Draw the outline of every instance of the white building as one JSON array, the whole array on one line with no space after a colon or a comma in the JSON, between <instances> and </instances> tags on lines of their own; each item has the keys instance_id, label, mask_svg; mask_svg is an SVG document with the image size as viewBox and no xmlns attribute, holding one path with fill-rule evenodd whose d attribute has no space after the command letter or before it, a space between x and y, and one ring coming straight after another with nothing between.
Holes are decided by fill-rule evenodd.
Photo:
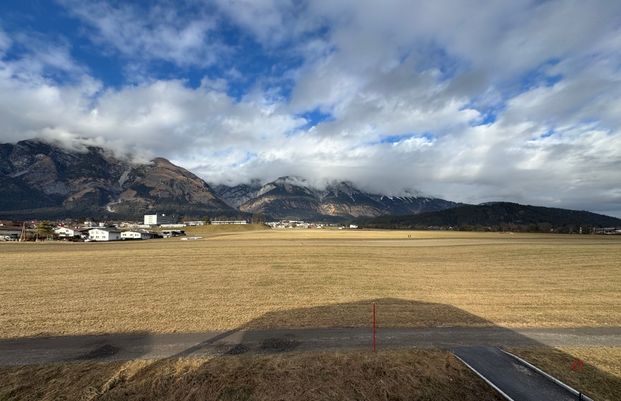
<instances>
[{"instance_id":1,"label":"white building","mask_svg":"<svg viewBox=\"0 0 621 401\"><path fill-rule=\"evenodd\" d=\"M213 225L233 225L248 224L246 220L214 220L210 222Z\"/></svg>"},{"instance_id":2,"label":"white building","mask_svg":"<svg viewBox=\"0 0 621 401\"><path fill-rule=\"evenodd\" d=\"M0 229L0 241L17 241L20 237L21 236L22 228L20 227L14 227L2 226Z\"/></svg>"},{"instance_id":3,"label":"white building","mask_svg":"<svg viewBox=\"0 0 621 401\"><path fill-rule=\"evenodd\" d=\"M80 231L65 227L58 227L54 229L54 233L60 237L65 237L67 238L80 236Z\"/></svg>"},{"instance_id":4,"label":"white building","mask_svg":"<svg viewBox=\"0 0 621 401\"><path fill-rule=\"evenodd\" d=\"M199 221L186 221L184 222L186 226L201 226L205 225L205 221L201 220L197 220Z\"/></svg>"},{"instance_id":5,"label":"white building","mask_svg":"<svg viewBox=\"0 0 621 401\"><path fill-rule=\"evenodd\" d=\"M125 232L121 232L121 239L137 239L142 240L151 239L152 237L150 233L141 232L137 231L123 231Z\"/></svg>"},{"instance_id":6,"label":"white building","mask_svg":"<svg viewBox=\"0 0 621 401\"><path fill-rule=\"evenodd\" d=\"M159 213L156 214L144 215L144 224L147 225L173 224L177 222L176 216Z\"/></svg>"},{"instance_id":7,"label":"white building","mask_svg":"<svg viewBox=\"0 0 621 401\"><path fill-rule=\"evenodd\" d=\"M121 232L117 230L113 229L105 228L95 228L88 231L89 239L93 241L112 241L121 239Z\"/></svg>"}]
</instances>

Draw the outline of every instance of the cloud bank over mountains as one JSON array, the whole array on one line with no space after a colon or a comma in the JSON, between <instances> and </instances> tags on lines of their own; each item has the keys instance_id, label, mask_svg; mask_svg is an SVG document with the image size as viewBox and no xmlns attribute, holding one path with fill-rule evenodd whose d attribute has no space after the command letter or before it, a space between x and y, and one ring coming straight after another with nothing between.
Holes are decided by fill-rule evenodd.
<instances>
[{"instance_id":1,"label":"cloud bank over mountains","mask_svg":"<svg viewBox=\"0 0 621 401\"><path fill-rule=\"evenodd\" d=\"M34 5L0 5L0 143L37 137L70 143L78 139L142 159L163 155L212 182L234 184L256 178L268 180L285 175L299 175L318 182L329 179L351 180L366 190L397 194L405 187L464 203L498 200L591 210L621 216L621 2L564 0L499 2L445 0L433 1L345 1L227 0L144 3L65 0Z\"/></svg>"}]
</instances>

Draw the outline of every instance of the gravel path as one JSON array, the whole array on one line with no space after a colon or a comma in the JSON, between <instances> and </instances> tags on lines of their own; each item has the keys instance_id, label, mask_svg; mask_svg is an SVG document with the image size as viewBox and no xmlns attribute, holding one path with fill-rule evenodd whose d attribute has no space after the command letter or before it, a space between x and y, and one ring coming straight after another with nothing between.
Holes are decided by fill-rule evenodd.
<instances>
[{"instance_id":1,"label":"gravel path","mask_svg":"<svg viewBox=\"0 0 621 401\"><path fill-rule=\"evenodd\" d=\"M248 330L234 330L225 332L157 334L141 333L23 338L0 340L0 366L19 365L84 360L111 360L156 359L189 356L212 356L242 354L266 354L293 351L335 350L342 349L371 349L371 330L364 328L323 328L318 329ZM496 327L476 328L379 328L377 337L379 349L409 347L455 349L459 347L504 347L569 346L621 346L621 327L533 329L508 329Z\"/></svg>"}]
</instances>

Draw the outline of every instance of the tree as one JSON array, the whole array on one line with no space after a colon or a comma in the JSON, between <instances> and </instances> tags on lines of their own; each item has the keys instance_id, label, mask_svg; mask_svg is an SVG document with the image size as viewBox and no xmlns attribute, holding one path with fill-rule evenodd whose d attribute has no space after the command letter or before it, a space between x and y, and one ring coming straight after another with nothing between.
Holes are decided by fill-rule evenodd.
<instances>
[{"instance_id":1,"label":"tree","mask_svg":"<svg viewBox=\"0 0 621 401\"><path fill-rule=\"evenodd\" d=\"M42 221L37 224L36 229L37 237L40 238L47 238L52 235L54 226L49 222L47 221Z\"/></svg>"},{"instance_id":2,"label":"tree","mask_svg":"<svg viewBox=\"0 0 621 401\"><path fill-rule=\"evenodd\" d=\"M209 216L205 216L203 220L205 221L203 222L207 225L210 225L211 224L211 220Z\"/></svg>"}]
</instances>

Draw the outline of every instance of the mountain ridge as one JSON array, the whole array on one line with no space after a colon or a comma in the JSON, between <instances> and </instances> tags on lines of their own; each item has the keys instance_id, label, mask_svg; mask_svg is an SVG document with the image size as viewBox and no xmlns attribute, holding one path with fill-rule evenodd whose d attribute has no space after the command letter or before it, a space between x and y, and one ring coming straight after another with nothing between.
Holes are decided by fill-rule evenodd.
<instances>
[{"instance_id":1,"label":"mountain ridge","mask_svg":"<svg viewBox=\"0 0 621 401\"><path fill-rule=\"evenodd\" d=\"M147 163L133 162L126 158L120 158L103 148L85 145L80 148L69 148L39 140L26 140L11 144L0 144L0 187L4 190L0 200L0 218L47 218L86 217L110 219L142 219L142 214L155 212L170 213L195 218L214 218L225 217L246 218L257 214L269 219L281 219L342 222L354 220L369 227L384 228L424 228L428 226L490 228L501 229L543 224L540 228L567 226L621 226L621 219L589 212L516 204L508 202L489 202L478 205L466 205L411 192L400 196L365 192L350 181L331 181L320 187L299 176L284 176L268 182L256 180L234 186L220 185L211 186L201 178L164 158L158 157Z\"/></svg>"},{"instance_id":2,"label":"mountain ridge","mask_svg":"<svg viewBox=\"0 0 621 401\"><path fill-rule=\"evenodd\" d=\"M41 140L26 140L11 144L0 144L0 184L4 189L4 196L0 200L0 217L34 218L87 217L118 219L124 218L139 219L144 213L165 212L197 218L212 217L248 217L253 214L260 214L267 218L280 219L331 221L343 221L362 216L416 213L453 207L456 203L435 198L419 196L405 196L399 197L364 192L349 181L331 181L323 188L317 188L304 178L297 176L284 176L265 183L255 180L232 187L221 185L211 186L201 178L161 157L157 157L147 163L132 162L127 158L120 158L104 148L80 144L68 148L62 145Z\"/></svg>"},{"instance_id":3,"label":"mountain ridge","mask_svg":"<svg viewBox=\"0 0 621 401\"><path fill-rule=\"evenodd\" d=\"M454 208L438 211L406 216L384 216L355 220L359 225L369 228L391 228L408 229L447 228L461 230L521 231L556 232L580 232L581 228L585 230L596 227L621 227L621 219L592 212L539 206L525 205L509 202L487 202L477 205L461 205Z\"/></svg>"},{"instance_id":4,"label":"mountain ridge","mask_svg":"<svg viewBox=\"0 0 621 401\"><path fill-rule=\"evenodd\" d=\"M101 147L85 146L81 152L38 140L24 140L15 144L0 144L0 183L6 191L0 202L0 215L44 217L82 217L86 216L97 217L136 218L145 213L158 212L171 212L197 217L212 214L235 215L237 211L229 207L215 195L209 185L197 176L163 158L156 158L148 163L134 163L117 158Z\"/></svg>"},{"instance_id":5,"label":"mountain ridge","mask_svg":"<svg viewBox=\"0 0 621 401\"><path fill-rule=\"evenodd\" d=\"M391 214L404 214L417 213L454 207L457 203L441 199L422 196L391 196L383 194L370 193L360 190L350 181L330 181L323 188L312 185L305 178L294 176L283 176L265 183L255 180L248 184L240 184L235 186L219 185L214 186L215 193L228 204L244 212L251 213L258 213L278 219L345 220L362 216L375 216Z\"/></svg>"}]
</instances>

